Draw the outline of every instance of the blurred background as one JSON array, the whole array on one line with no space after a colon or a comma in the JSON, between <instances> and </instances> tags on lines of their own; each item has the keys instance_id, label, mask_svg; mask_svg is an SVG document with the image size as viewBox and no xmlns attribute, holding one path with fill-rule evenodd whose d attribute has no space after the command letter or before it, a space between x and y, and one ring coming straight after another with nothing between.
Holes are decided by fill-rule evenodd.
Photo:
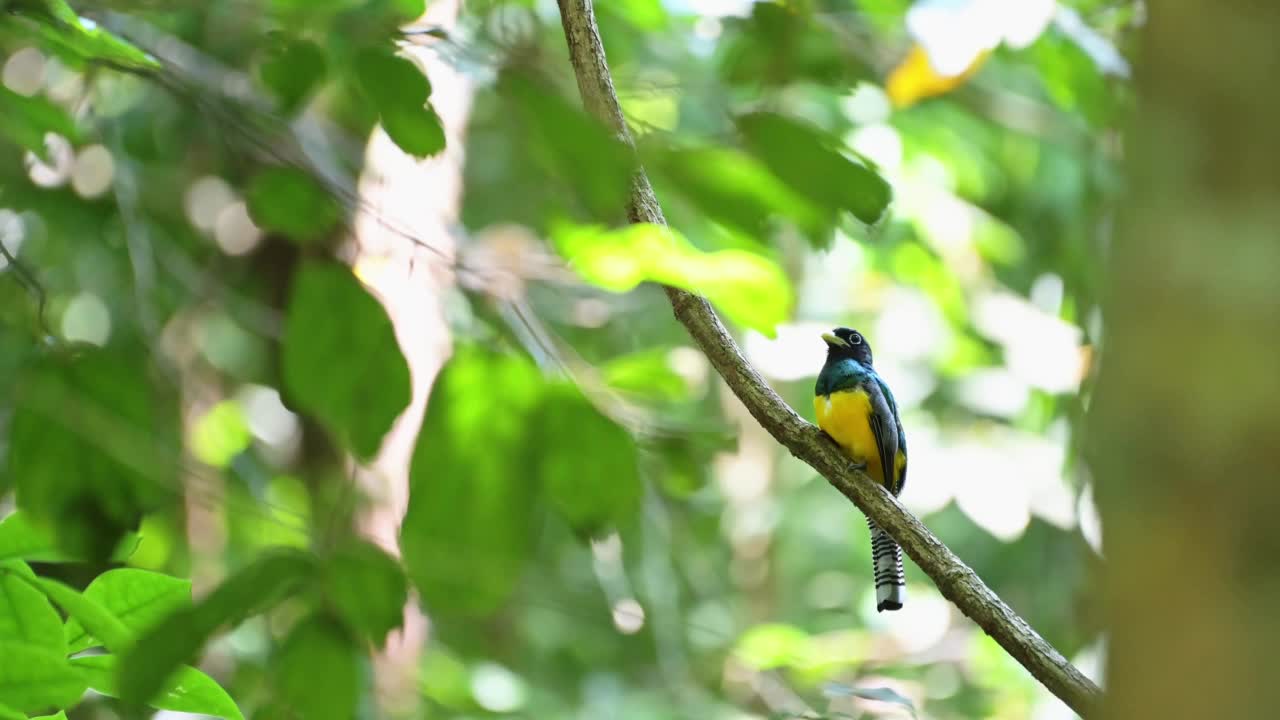
<instances>
[{"instance_id":1,"label":"blurred background","mask_svg":"<svg viewBox=\"0 0 1280 720\"><path fill-rule=\"evenodd\" d=\"M1049 719L1075 717L908 565L908 601L901 613L875 613L868 531L858 511L755 424L689 341L654 280L706 293L727 320L750 360L799 413L812 420L811 387L826 353L819 333L839 324L862 330L902 411L912 460L902 501L1042 635L1097 682L1107 641L1099 595L1101 535L1079 433L1093 380L1104 263L1121 183L1119 134L1131 108L1130 58L1144 3L1091 0L608 0L595 7L622 104L675 236L663 242L619 230L630 160L581 113L555 3L538 0L233 0L177 2L71 1L75 22L47 24L31 2L10 3L0 26L0 317L4 479L25 509L21 471L40 461L16 446L29 368L70 349L102 347L123 357L94 396L109 404L117 385L138 380L172 403L134 450L153 467L136 507L86 526L95 543L136 514L142 539L127 565L192 578L197 598L269 547L331 547L354 534L403 557L417 597L384 648L361 648L359 717L698 718L873 717ZM224 684L247 716L271 717L281 640L302 611L288 603L214 638L199 665ZM115 700L92 697L70 717L115 717ZM53 517L85 520L66 498L43 499ZM51 573L82 584L102 565L51 568Z\"/></svg>"}]
</instances>

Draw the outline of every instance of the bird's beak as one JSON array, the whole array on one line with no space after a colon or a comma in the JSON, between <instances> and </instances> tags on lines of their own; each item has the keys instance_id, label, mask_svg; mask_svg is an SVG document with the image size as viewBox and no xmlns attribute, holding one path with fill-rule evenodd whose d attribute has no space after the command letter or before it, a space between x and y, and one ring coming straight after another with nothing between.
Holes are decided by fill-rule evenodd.
<instances>
[{"instance_id":1,"label":"bird's beak","mask_svg":"<svg viewBox=\"0 0 1280 720\"><path fill-rule=\"evenodd\" d=\"M828 344L835 347L847 347L848 343L832 333L828 332L821 335L822 339Z\"/></svg>"}]
</instances>

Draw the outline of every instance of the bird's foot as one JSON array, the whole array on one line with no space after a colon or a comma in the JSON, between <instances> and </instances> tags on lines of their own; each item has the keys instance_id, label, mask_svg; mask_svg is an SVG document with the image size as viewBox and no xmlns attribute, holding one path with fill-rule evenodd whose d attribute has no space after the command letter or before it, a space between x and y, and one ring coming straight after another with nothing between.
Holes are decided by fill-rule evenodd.
<instances>
[{"instance_id":1,"label":"bird's foot","mask_svg":"<svg viewBox=\"0 0 1280 720\"><path fill-rule=\"evenodd\" d=\"M867 469L867 465L866 462L858 462L856 461L849 464L849 469L853 472L861 473L865 473Z\"/></svg>"}]
</instances>

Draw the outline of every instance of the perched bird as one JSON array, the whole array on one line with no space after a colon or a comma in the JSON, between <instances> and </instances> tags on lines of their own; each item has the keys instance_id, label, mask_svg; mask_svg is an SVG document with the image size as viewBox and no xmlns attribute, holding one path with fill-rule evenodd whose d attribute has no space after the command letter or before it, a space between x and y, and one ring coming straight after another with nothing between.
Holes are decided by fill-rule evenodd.
<instances>
[{"instance_id":1,"label":"perched bird","mask_svg":"<svg viewBox=\"0 0 1280 720\"><path fill-rule=\"evenodd\" d=\"M821 335L827 344L827 359L816 381L814 405L818 426L834 440L857 465L896 496L901 492L905 483L907 467L906 441L894 398L888 386L873 368L871 347L857 330L842 327ZM868 518L871 533L878 611L901 609L905 593L905 582L901 550L891 537Z\"/></svg>"}]
</instances>

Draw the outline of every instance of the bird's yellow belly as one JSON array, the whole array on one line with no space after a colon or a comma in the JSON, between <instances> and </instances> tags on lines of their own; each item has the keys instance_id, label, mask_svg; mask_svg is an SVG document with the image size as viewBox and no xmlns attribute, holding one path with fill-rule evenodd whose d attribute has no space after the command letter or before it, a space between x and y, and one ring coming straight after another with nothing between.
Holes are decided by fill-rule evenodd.
<instances>
[{"instance_id":1,"label":"bird's yellow belly","mask_svg":"<svg viewBox=\"0 0 1280 720\"><path fill-rule=\"evenodd\" d=\"M855 461L867 464L866 472L874 479L884 484L885 480L875 436L868 421L872 411L869 395L860 388L816 396L814 402L817 425L834 439Z\"/></svg>"}]
</instances>

